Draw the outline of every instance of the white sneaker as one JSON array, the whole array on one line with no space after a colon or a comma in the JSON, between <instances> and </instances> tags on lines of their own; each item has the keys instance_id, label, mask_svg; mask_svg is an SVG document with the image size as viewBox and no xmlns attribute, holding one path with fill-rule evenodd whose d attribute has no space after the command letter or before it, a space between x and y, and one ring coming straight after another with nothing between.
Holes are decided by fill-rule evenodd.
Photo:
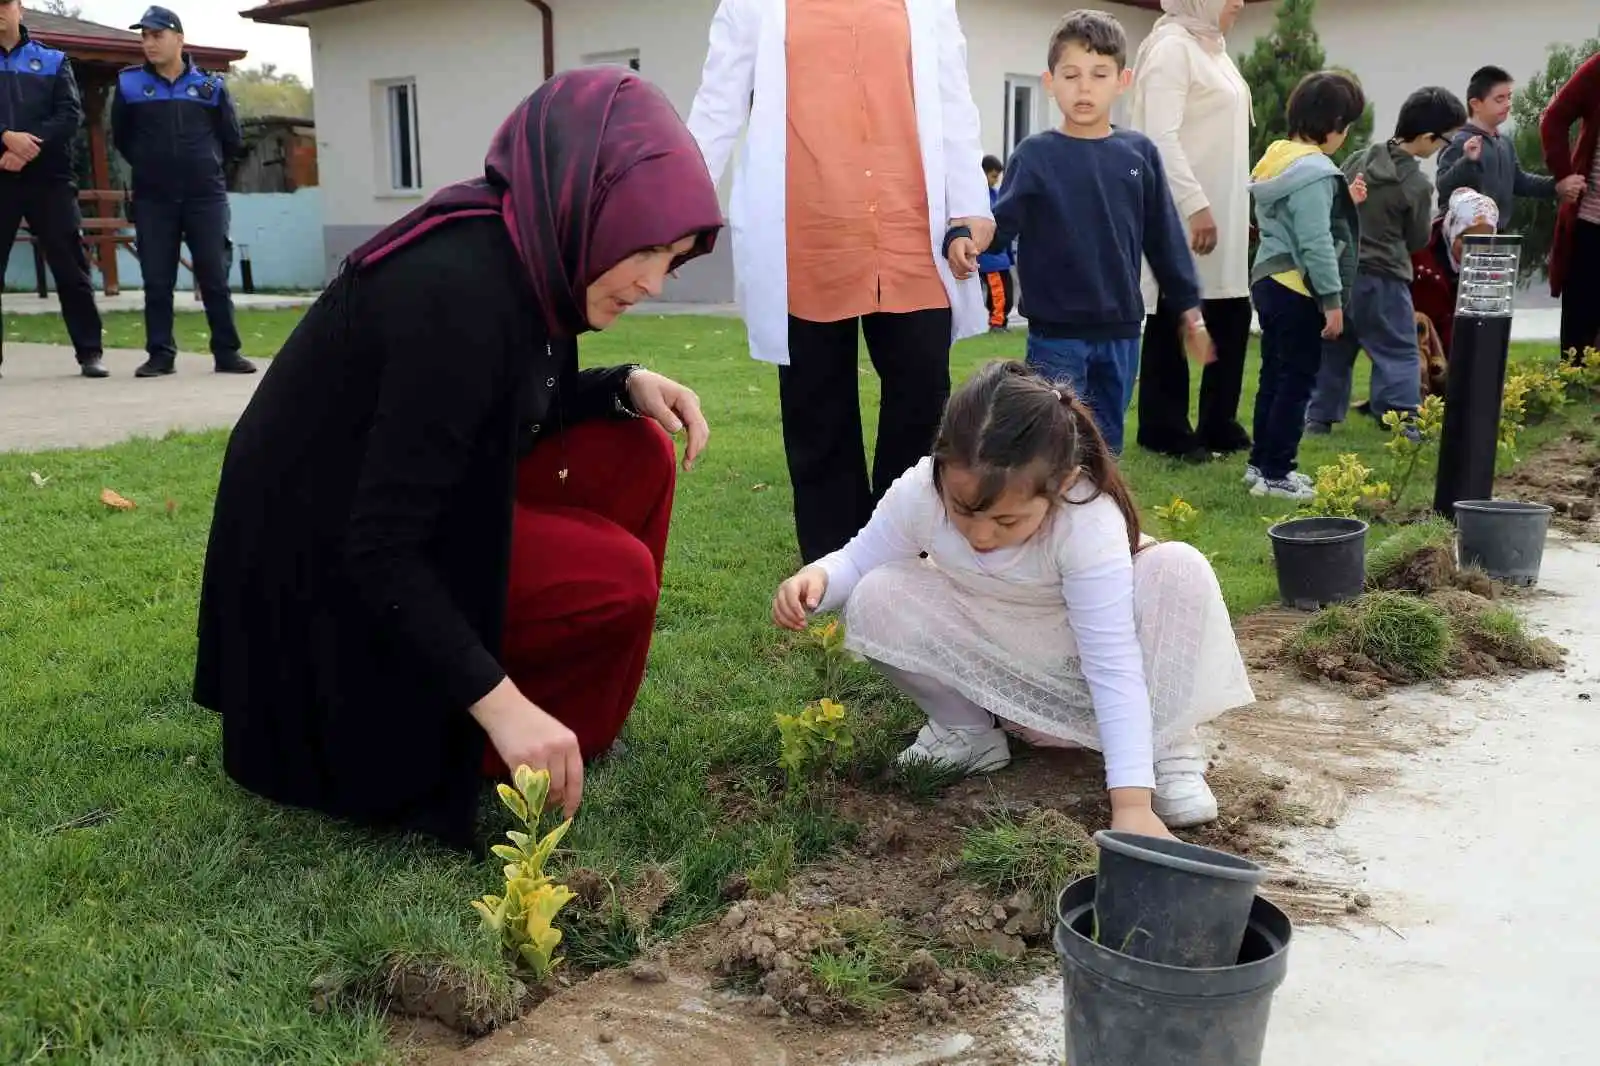
<instances>
[{"instance_id":1,"label":"white sneaker","mask_svg":"<svg viewBox=\"0 0 1600 1066\"><path fill-rule=\"evenodd\" d=\"M1279 498L1299 502L1307 502L1315 499L1316 493L1312 486L1296 480L1291 477L1281 479L1272 479L1260 478L1248 489L1252 497L1264 497Z\"/></svg>"},{"instance_id":2,"label":"white sneaker","mask_svg":"<svg viewBox=\"0 0 1600 1066\"><path fill-rule=\"evenodd\" d=\"M969 774L988 773L1004 768L1011 760L1005 731L996 727L962 728L948 728L930 720L925 724L912 745L901 753L896 760L900 765L919 762L942 764L963 769Z\"/></svg>"},{"instance_id":3,"label":"white sneaker","mask_svg":"<svg viewBox=\"0 0 1600 1066\"><path fill-rule=\"evenodd\" d=\"M1243 482L1246 486L1252 488L1263 480L1259 468L1253 465L1246 465ZM1310 488L1314 488L1314 481L1310 476L1298 471L1291 471L1288 480Z\"/></svg>"},{"instance_id":4,"label":"white sneaker","mask_svg":"<svg viewBox=\"0 0 1600 1066\"><path fill-rule=\"evenodd\" d=\"M1156 786L1152 804L1154 812L1169 829L1187 828L1206 824L1217 819L1219 811L1217 801L1203 775L1207 765L1203 745L1197 738L1182 744L1175 745L1155 762Z\"/></svg>"}]
</instances>

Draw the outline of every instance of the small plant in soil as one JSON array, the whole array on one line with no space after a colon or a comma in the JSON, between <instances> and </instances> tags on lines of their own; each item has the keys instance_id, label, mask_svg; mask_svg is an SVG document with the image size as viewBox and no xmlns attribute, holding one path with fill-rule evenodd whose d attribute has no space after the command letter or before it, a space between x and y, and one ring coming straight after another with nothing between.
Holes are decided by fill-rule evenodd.
<instances>
[{"instance_id":1,"label":"small plant in soil","mask_svg":"<svg viewBox=\"0 0 1600 1066\"><path fill-rule=\"evenodd\" d=\"M501 800L527 831L508 831L511 845L494 845L492 852L506 861L504 895L487 895L471 904L481 914L484 926L498 937L516 969L538 983L547 979L562 960L553 955L563 936L553 924L558 913L575 895L567 886L553 881L545 872L545 865L573 822L569 819L536 840L551 782L548 771L534 771L523 764L513 773L514 786L501 783L496 790Z\"/></svg>"},{"instance_id":2,"label":"small plant in soil","mask_svg":"<svg viewBox=\"0 0 1600 1066\"><path fill-rule=\"evenodd\" d=\"M1175 496L1169 504L1153 508L1159 536L1162 541L1192 543L1201 517L1201 512L1180 496Z\"/></svg>"},{"instance_id":3,"label":"small plant in soil","mask_svg":"<svg viewBox=\"0 0 1600 1066\"><path fill-rule=\"evenodd\" d=\"M1372 481L1374 471L1353 453L1339 455L1336 463L1318 469L1314 485L1315 497L1301 508L1298 513L1304 516L1320 516L1354 518L1361 511L1370 511L1378 502L1386 499L1391 491L1388 483Z\"/></svg>"},{"instance_id":4,"label":"small plant in soil","mask_svg":"<svg viewBox=\"0 0 1600 1066\"><path fill-rule=\"evenodd\" d=\"M791 788L797 788L808 780L842 766L848 761L854 746L854 736L844 705L827 698L806 707L798 714L779 713L775 716L780 734L780 761L788 775Z\"/></svg>"},{"instance_id":5,"label":"small plant in soil","mask_svg":"<svg viewBox=\"0 0 1600 1066\"><path fill-rule=\"evenodd\" d=\"M1040 914L1053 914L1056 894L1071 881L1094 871L1098 856L1093 840L1081 825L1057 811L1038 809L1028 813L1020 822L1006 814L992 814L987 824L967 829L961 853L961 867L968 877L1002 893L1025 892Z\"/></svg>"},{"instance_id":6,"label":"small plant in soil","mask_svg":"<svg viewBox=\"0 0 1600 1066\"><path fill-rule=\"evenodd\" d=\"M1390 454L1391 470L1387 503L1392 508L1399 506L1423 459L1434 450L1442 434L1444 411L1443 401L1438 396L1428 396L1413 417L1408 418L1395 411L1386 412L1382 422L1391 435L1386 447Z\"/></svg>"}]
</instances>

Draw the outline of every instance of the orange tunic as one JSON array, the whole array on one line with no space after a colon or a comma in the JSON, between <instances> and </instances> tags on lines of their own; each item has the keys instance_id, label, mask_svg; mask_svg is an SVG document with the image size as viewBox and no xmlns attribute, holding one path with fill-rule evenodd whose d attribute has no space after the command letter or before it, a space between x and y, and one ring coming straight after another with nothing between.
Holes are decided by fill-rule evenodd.
<instances>
[{"instance_id":1,"label":"orange tunic","mask_svg":"<svg viewBox=\"0 0 1600 1066\"><path fill-rule=\"evenodd\" d=\"M904 0L787 0L787 259L790 314L809 321L832 322L876 312L908 312L950 306L935 262L912 79L910 30Z\"/></svg>"}]
</instances>

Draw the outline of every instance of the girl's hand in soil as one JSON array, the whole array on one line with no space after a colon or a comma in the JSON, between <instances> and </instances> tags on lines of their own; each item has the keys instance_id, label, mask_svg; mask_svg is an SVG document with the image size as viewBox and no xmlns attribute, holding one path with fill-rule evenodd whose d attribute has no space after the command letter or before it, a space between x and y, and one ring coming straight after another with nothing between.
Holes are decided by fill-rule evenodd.
<instances>
[{"instance_id":1,"label":"girl's hand in soil","mask_svg":"<svg viewBox=\"0 0 1600 1066\"><path fill-rule=\"evenodd\" d=\"M1110 794L1112 811L1111 830L1175 840L1174 836L1154 813L1151 804L1151 791L1146 789L1113 789Z\"/></svg>"},{"instance_id":2,"label":"girl's hand in soil","mask_svg":"<svg viewBox=\"0 0 1600 1066\"><path fill-rule=\"evenodd\" d=\"M782 628L798 631L805 630L810 612L816 610L827 590L828 576L826 571L816 566L808 566L780 585L773 602L772 615L775 624Z\"/></svg>"}]
</instances>

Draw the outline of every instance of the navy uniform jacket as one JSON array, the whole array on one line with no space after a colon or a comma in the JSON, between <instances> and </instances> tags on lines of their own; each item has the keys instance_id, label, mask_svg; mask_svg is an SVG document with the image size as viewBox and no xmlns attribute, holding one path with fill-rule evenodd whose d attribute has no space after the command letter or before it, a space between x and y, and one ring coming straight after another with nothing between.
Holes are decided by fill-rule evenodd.
<instances>
[{"instance_id":1,"label":"navy uniform jacket","mask_svg":"<svg viewBox=\"0 0 1600 1066\"><path fill-rule=\"evenodd\" d=\"M9 54L0 49L0 133L12 131L28 132L42 139L41 154L17 175L24 180L72 180L74 176L73 153L83 114L72 67L63 52L33 40L23 26L19 46Z\"/></svg>"},{"instance_id":2,"label":"navy uniform jacket","mask_svg":"<svg viewBox=\"0 0 1600 1066\"><path fill-rule=\"evenodd\" d=\"M114 145L132 167L134 198L176 201L220 197L226 194L225 163L242 150L242 137L235 110L221 77L200 71L191 61L177 80L169 82L148 65L126 68L120 74L112 112Z\"/></svg>"}]
</instances>

